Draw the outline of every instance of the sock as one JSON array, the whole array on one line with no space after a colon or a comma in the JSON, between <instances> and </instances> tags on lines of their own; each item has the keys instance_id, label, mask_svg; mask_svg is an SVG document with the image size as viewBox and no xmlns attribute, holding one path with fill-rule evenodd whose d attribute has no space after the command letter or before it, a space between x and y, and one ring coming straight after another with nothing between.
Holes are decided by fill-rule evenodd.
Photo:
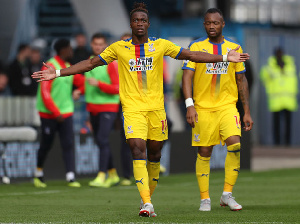
<instances>
[{"instance_id":1,"label":"sock","mask_svg":"<svg viewBox=\"0 0 300 224\"><path fill-rule=\"evenodd\" d=\"M37 167L34 175L35 177L39 178L44 176L43 169L44 168L41 168Z\"/></svg>"},{"instance_id":2,"label":"sock","mask_svg":"<svg viewBox=\"0 0 300 224\"><path fill-rule=\"evenodd\" d=\"M151 197L157 185L159 180L160 166L160 162L155 162L147 161L147 169L149 177L149 185L150 191L150 195Z\"/></svg>"},{"instance_id":3,"label":"sock","mask_svg":"<svg viewBox=\"0 0 300 224\"><path fill-rule=\"evenodd\" d=\"M106 178L106 173L101 171L99 172L98 173L97 178L98 178L102 181L100 182L104 182Z\"/></svg>"},{"instance_id":4,"label":"sock","mask_svg":"<svg viewBox=\"0 0 300 224\"><path fill-rule=\"evenodd\" d=\"M66 180L69 182L73 182L75 179L75 173L73 172L67 172L66 175Z\"/></svg>"},{"instance_id":5,"label":"sock","mask_svg":"<svg viewBox=\"0 0 300 224\"><path fill-rule=\"evenodd\" d=\"M140 195L142 199L144 204L149 203L151 203L150 196L150 192L148 178L148 174L146 166L146 160L133 160L133 172L135 180L136 180L136 184L140 193Z\"/></svg>"},{"instance_id":6,"label":"sock","mask_svg":"<svg viewBox=\"0 0 300 224\"><path fill-rule=\"evenodd\" d=\"M209 195L209 183L210 165L210 157L203 157L199 154L198 153L196 164L196 174L198 182L200 193L201 200L210 198Z\"/></svg>"},{"instance_id":7,"label":"sock","mask_svg":"<svg viewBox=\"0 0 300 224\"><path fill-rule=\"evenodd\" d=\"M110 169L108 171L108 176L111 178L118 177L117 170L114 168Z\"/></svg>"},{"instance_id":8,"label":"sock","mask_svg":"<svg viewBox=\"0 0 300 224\"><path fill-rule=\"evenodd\" d=\"M227 155L225 161L225 175L224 192L232 192L233 186L235 185L240 169L240 149L241 147L240 143L237 143L226 147L228 148L227 149Z\"/></svg>"}]
</instances>

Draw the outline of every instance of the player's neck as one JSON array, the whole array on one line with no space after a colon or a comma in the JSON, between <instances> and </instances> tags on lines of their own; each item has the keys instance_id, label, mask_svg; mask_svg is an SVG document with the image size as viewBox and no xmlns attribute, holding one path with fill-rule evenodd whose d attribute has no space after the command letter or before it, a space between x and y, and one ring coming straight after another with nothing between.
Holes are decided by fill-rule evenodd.
<instances>
[{"instance_id":1,"label":"player's neck","mask_svg":"<svg viewBox=\"0 0 300 224\"><path fill-rule=\"evenodd\" d=\"M210 42L215 43L213 44L218 44L223 43L224 39L222 35L221 36L215 37L209 37Z\"/></svg>"},{"instance_id":2,"label":"player's neck","mask_svg":"<svg viewBox=\"0 0 300 224\"><path fill-rule=\"evenodd\" d=\"M134 36L133 34L132 38L132 42L136 45L144 44L144 43L148 42L148 35L140 36Z\"/></svg>"}]
</instances>

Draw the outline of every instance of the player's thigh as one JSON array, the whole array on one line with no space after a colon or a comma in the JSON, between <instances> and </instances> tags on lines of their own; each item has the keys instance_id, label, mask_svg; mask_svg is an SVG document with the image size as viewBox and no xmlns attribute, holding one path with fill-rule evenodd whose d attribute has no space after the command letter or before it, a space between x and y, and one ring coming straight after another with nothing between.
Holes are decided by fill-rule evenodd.
<instances>
[{"instance_id":1,"label":"player's thigh","mask_svg":"<svg viewBox=\"0 0 300 224\"><path fill-rule=\"evenodd\" d=\"M147 113L148 125L148 134L147 139L157 141L163 141L168 139L168 127L165 110L158 110L156 111L151 111Z\"/></svg>"},{"instance_id":2,"label":"player's thigh","mask_svg":"<svg viewBox=\"0 0 300 224\"><path fill-rule=\"evenodd\" d=\"M147 139L148 127L148 123L147 118L145 112L123 112L124 130L126 138L127 139L137 138L142 139L146 141Z\"/></svg>"},{"instance_id":3,"label":"player's thigh","mask_svg":"<svg viewBox=\"0 0 300 224\"><path fill-rule=\"evenodd\" d=\"M198 116L198 122L196 123L194 128L192 128L192 146L210 146L215 145L220 143L219 126L218 117L216 116L216 112L198 111L197 110Z\"/></svg>"},{"instance_id":4,"label":"player's thigh","mask_svg":"<svg viewBox=\"0 0 300 224\"><path fill-rule=\"evenodd\" d=\"M234 136L241 136L241 127L240 116L236 108L237 107L233 107L222 111L220 111L220 135L223 141L225 142L229 137Z\"/></svg>"}]
</instances>

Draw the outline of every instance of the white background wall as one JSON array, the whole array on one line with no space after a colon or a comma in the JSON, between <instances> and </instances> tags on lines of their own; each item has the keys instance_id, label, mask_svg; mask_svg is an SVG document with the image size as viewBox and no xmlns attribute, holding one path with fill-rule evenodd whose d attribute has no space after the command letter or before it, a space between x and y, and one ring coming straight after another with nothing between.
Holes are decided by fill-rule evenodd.
<instances>
[{"instance_id":1,"label":"white background wall","mask_svg":"<svg viewBox=\"0 0 300 224\"><path fill-rule=\"evenodd\" d=\"M111 1L103 0L71 0L72 3L87 33L90 37L96 32L110 32L113 36L120 37L124 33L130 31L129 18L128 12L126 10L122 0L109 0Z\"/></svg>"}]
</instances>

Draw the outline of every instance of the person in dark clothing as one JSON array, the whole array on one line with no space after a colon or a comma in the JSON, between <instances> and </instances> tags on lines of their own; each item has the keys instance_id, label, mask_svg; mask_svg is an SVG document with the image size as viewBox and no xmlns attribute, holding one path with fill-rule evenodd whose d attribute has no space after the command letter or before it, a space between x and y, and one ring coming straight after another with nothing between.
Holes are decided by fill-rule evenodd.
<instances>
[{"instance_id":1,"label":"person in dark clothing","mask_svg":"<svg viewBox=\"0 0 300 224\"><path fill-rule=\"evenodd\" d=\"M7 76L5 67L1 61L0 62L0 96L7 96L11 95L11 94L8 84L8 76Z\"/></svg>"},{"instance_id":2,"label":"person in dark clothing","mask_svg":"<svg viewBox=\"0 0 300 224\"><path fill-rule=\"evenodd\" d=\"M16 59L10 64L8 68L9 86L13 95L16 96L35 96L37 92L37 88L38 86L36 82L31 78L32 71L31 68L31 64L29 59L31 52L29 45L25 44L21 44L18 49L18 51Z\"/></svg>"},{"instance_id":3,"label":"person in dark clothing","mask_svg":"<svg viewBox=\"0 0 300 224\"><path fill-rule=\"evenodd\" d=\"M70 76L60 80L54 80L47 82L41 83L38 89L37 98L37 107L41 120L41 134L40 147L37 154L37 165L34 177L34 186L40 188L48 187L44 181L44 175L43 168L48 154L51 149L56 134L58 131L62 150L63 159L65 164L66 178L69 187L79 187L81 186L79 182L75 181L75 149L74 140L73 121L74 103L72 97L72 90L73 84L77 87L83 89L84 81L84 77L80 74L78 74L73 77ZM50 58L42 69L44 70L50 67L50 66L57 69L65 68L70 66L69 60L72 58L73 52L68 39L60 39L55 42L54 48L56 52L56 56ZM73 98L78 99L80 95L73 92Z\"/></svg>"},{"instance_id":4,"label":"person in dark clothing","mask_svg":"<svg viewBox=\"0 0 300 224\"><path fill-rule=\"evenodd\" d=\"M91 52L87 49L87 45L86 36L82 33L80 33L75 36L76 44L76 48L74 49L74 53L73 57L71 61L72 64L75 64L81 61L89 58L91 54Z\"/></svg>"}]
</instances>

